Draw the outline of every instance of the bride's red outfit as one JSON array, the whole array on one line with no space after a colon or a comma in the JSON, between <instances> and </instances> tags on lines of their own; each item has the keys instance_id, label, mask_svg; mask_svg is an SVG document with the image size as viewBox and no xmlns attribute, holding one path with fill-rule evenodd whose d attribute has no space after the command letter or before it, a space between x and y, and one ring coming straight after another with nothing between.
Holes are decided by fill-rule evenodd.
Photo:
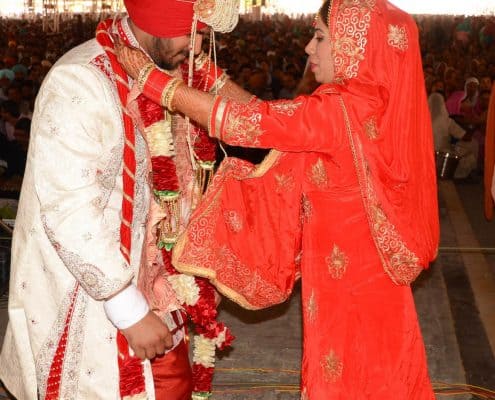
<instances>
[{"instance_id":1,"label":"bride's red outfit","mask_svg":"<svg viewBox=\"0 0 495 400\"><path fill-rule=\"evenodd\" d=\"M302 96L290 101L252 102L246 105L222 98L216 98L209 123L210 134L232 145L275 149L258 167L237 159L227 159L221 166L208 192L175 250L174 259L177 269L209 277L221 292L248 308L256 309L282 302L290 295L295 279L301 274L304 321L304 352L302 370L302 399L321 400L336 399L425 400L434 398L428 375L424 346L409 285L436 255L439 231L431 125L426 99L416 24L410 17L387 2L370 0L354 1L340 0L331 5L329 27L334 48L336 76L335 83L322 85L310 96Z\"/></svg>"}]
</instances>

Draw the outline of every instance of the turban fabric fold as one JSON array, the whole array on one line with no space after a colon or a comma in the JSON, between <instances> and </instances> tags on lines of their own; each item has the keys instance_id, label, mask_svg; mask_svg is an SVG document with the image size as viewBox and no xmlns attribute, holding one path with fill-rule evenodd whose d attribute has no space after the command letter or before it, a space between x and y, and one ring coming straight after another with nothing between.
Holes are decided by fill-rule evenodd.
<instances>
[{"instance_id":1,"label":"turban fabric fold","mask_svg":"<svg viewBox=\"0 0 495 400\"><path fill-rule=\"evenodd\" d=\"M170 38L182 36L190 34L191 30L194 13L193 7L195 0L124 0L124 4L131 19L135 25L145 32L153 36L163 38ZM204 24L198 22L198 29L204 28Z\"/></svg>"}]
</instances>

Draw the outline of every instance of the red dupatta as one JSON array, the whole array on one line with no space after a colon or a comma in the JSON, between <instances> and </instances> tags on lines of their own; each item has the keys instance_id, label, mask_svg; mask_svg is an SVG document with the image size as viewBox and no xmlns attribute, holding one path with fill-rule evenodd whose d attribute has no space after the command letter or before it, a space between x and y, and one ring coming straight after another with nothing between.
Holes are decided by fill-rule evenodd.
<instances>
[{"instance_id":1,"label":"red dupatta","mask_svg":"<svg viewBox=\"0 0 495 400\"><path fill-rule=\"evenodd\" d=\"M436 257L439 235L439 228L436 179L434 164L433 137L425 90L417 28L412 18L386 1L362 0L343 0L332 2L329 22L332 40L335 44L336 81L335 90L341 94L343 111L347 115L349 136L355 159L358 176L371 230L385 269L394 282L401 284L409 284L429 262Z\"/></svg>"}]
</instances>

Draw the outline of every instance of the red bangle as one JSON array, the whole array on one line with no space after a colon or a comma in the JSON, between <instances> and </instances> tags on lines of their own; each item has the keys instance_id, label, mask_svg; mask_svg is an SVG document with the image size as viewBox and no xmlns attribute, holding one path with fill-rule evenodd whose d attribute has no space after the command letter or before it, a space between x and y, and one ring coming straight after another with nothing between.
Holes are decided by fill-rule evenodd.
<instances>
[{"instance_id":1,"label":"red bangle","mask_svg":"<svg viewBox=\"0 0 495 400\"><path fill-rule=\"evenodd\" d=\"M209 117L208 122L208 128L209 136L222 140L223 135L223 131L225 120L225 115L227 115L231 102L226 99L220 96L216 96L212 106Z\"/></svg>"},{"instance_id":2,"label":"red bangle","mask_svg":"<svg viewBox=\"0 0 495 400\"><path fill-rule=\"evenodd\" d=\"M143 94L157 104L161 104L162 94L167 85L173 78L173 77L158 69L159 68L154 68L150 73L147 79L144 83L143 90L142 89Z\"/></svg>"}]
</instances>

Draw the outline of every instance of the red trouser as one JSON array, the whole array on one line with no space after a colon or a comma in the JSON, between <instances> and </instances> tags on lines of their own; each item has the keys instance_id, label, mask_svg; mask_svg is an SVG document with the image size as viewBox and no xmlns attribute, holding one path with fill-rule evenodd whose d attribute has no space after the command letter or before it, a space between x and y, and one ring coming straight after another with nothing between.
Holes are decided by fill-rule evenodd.
<instances>
[{"instance_id":1,"label":"red trouser","mask_svg":"<svg viewBox=\"0 0 495 400\"><path fill-rule=\"evenodd\" d=\"M165 355L152 360L151 364L155 387L155 395L157 400L190 400L192 391L192 373L189 361L188 348L188 344L183 340L176 348Z\"/></svg>"}]
</instances>

